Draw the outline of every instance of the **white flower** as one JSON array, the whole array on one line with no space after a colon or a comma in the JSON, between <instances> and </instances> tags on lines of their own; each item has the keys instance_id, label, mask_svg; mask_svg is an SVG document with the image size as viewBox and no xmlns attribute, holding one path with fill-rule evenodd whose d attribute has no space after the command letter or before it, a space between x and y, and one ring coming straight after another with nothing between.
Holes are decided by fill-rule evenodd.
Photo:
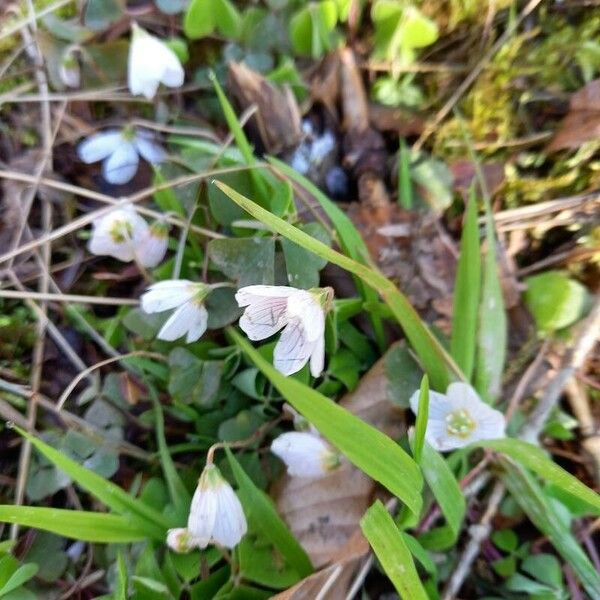
<instances>
[{"instance_id":1,"label":"white flower","mask_svg":"<svg viewBox=\"0 0 600 600\"><path fill-rule=\"evenodd\" d=\"M276 455L286 464L288 475L293 476L311 478L322 477L340 465L340 456L314 431L309 432L287 432L274 439L271 445L271 451Z\"/></svg>"},{"instance_id":2,"label":"white flower","mask_svg":"<svg viewBox=\"0 0 600 600\"><path fill-rule=\"evenodd\" d=\"M201 476L192 500L188 521L188 530L200 548L205 548L210 542L228 548L232 548L238 544L247 531L247 522L239 500L232 488L222 477L217 467L211 464L206 466Z\"/></svg>"},{"instance_id":3,"label":"white flower","mask_svg":"<svg viewBox=\"0 0 600 600\"><path fill-rule=\"evenodd\" d=\"M176 54L165 44L161 40L142 29L134 22L132 28L132 38L130 46L128 62L128 84L130 92L134 95L143 95L148 99L154 98L160 82L169 87L180 87L184 80L184 71Z\"/></svg>"},{"instance_id":4,"label":"white flower","mask_svg":"<svg viewBox=\"0 0 600 600\"><path fill-rule=\"evenodd\" d=\"M186 553L199 546L199 540L192 535L187 528L175 528L168 530L166 542L170 549L178 553Z\"/></svg>"},{"instance_id":5,"label":"white flower","mask_svg":"<svg viewBox=\"0 0 600 600\"><path fill-rule=\"evenodd\" d=\"M210 287L201 283L196 283L186 280L165 280L152 285L141 297L141 308L147 313L155 313L173 309L176 309L162 327L157 336L160 340L173 341L185 335L187 344L199 339L207 328L208 314L202 302L210 290Z\"/></svg>"},{"instance_id":6,"label":"white flower","mask_svg":"<svg viewBox=\"0 0 600 600\"><path fill-rule=\"evenodd\" d=\"M470 385L460 382L451 383L445 394L429 391L429 406L427 426L425 437L426 441L435 449L441 452L463 447L480 440L501 438L505 436L505 419L502 413L484 403ZM410 400L410 405L413 412L417 415L419 402L419 392L415 391Z\"/></svg>"},{"instance_id":7,"label":"white flower","mask_svg":"<svg viewBox=\"0 0 600 600\"><path fill-rule=\"evenodd\" d=\"M136 248L148 233L148 226L145 220L139 216L132 205L127 204L110 212L93 223L93 230L88 245L90 252L96 255L108 255L124 262L128 262L136 259Z\"/></svg>"},{"instance_id":8,"label":"white flower","mask_svg":"<svg viewBox=\"0 0 600 600\"><path fill-rule=\"evenodd\" d=\"M285 375L296 373L310 360L310 370L313 377L318 377L324 369L324 346L325 314L332 300L333 290L329 288L317 288L310 290L303 290L285 286L254 285L242 288L235 294L239 307L246 307L238 324L251 340L261 340L269 337L284 328L281 337L274 349L274 367Z\"/></svg>"},{"instance_id":9,"label":"white flower","mask_svg":"<svg viewBox=\"0 0 600 600\"><path fill-rule=\"evenodd\" d=\"M148 163L157 164L164 160L165 154L162 148L154 142L152 134L145 130L126 127L121 130L111 129L94 134L79 144L77 151L80 159L88 164L103 160L102 173L107 182L117 186L129 182L137 172L140 154Z\"/></svg>"},{"instance_id":10,"label":"white flower","mask_svg":"<svg viewBox=\"0 0 600 600\"><path fill-rule=\"evenodd\" d=\"M144 267L155 267L160 263L166 253L168 241L168 232L166 226L162 223L156 223L149 227L146 221L137 213L132 205L128 204L110 212L93 223L93 230L88 246L89 251L96 255L105 255L112 256L124 262L135 260Z\"/></svg>"},{"instance_id":11,"label":"white flower","mask_svg":"<svg viewBox=\"0 0 600 600\"><path fill-rule=\"evenodd\" d=\"M168 227L166 223L162 221L157 221L147 228L147 234L141 239L136 251L140 263L145 267L152 268L158 265L163 259L168 248Z\"/></svg>"}]
</instances>

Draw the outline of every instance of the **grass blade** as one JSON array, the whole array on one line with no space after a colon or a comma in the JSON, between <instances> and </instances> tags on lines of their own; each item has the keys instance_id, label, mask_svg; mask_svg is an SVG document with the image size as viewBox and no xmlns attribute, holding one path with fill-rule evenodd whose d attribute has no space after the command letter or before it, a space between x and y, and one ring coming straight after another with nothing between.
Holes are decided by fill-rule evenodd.
<instances>
[{"instance_id":1,"label":"grass blade","mask_svg":"<svg viewBox=\"0 0 600 600\"><path fill-rule=\"evenodd\" d=\"M449 382L449 375L447 364L451 366L460 377L464 378L460 370L449 355L423 322L406 297L396 288L392 282L376 271L336 251L283 220L277 217L223 183L215 181L216 185L231 199L254 217L265 224L271 229L310 251L358 276L382 296L398 322L402 327L408 339L421 361L433 385L436 389L445 391Z\"/></svg>"},{"instance_id":2,"label":"grass blade","mask_svg":"<svg viewBox=\"0 0 600 600\"><path fill-rule=\"evenodd\" d=\"M481 283L481 263L476 199L472 189L466 209L465 220L461 240L461 246L454 290L452 332L450 348L451 354L469 381L473 373L476 351L478 311Z\"/></svg>"},{"instance_id":3,"label":"grass blade","mask_svg":"<svg viewBox=\"0 0 600 600\"><path fill-rule=\"evenodd\" d=\"M273 157L268 157L268 161L280 172L310 193L319 203L335 228L340 246L345 254L360 263L364 264L369 252L360 234L348 216L316 186L312 182L285 163ZM382 320L379 315L371 314L370 318L376 341L381 352L387 347L385 337ZM377 292L367 285L359 277L354 276L356 286L365 303L369 302L378 303L378 297Z\"/></svg>"},{"instance_id":4,"label":"grass blade","mask_svg":"<svg viewBox=\"0 0 600 600\"><path fill-rule=\"evenodd\" d=\"M507 336L507 320L496 258L496 242L493 217L489 203L486 200L486 227L487 251L484 263L481 302L479 309L479 325L477 341L477 357L475 379L475 386L481 397L491 404L497 398L500 392L502 375L506 356Z\"/></svg>"},{"instance_id":5,"label":"grass blade","mask_svg":"<svg viewBox=\"0 0 600 600\"><path fill-rule=\"evenodd\" d=\"M413 207L413 192L410 171L411 154L407 147L405 140L401 138L398 162L398 203L405 209L410 211Z\"/></svg>"},{"instance_id":6,"label":"grass blade","mask_svg":"<svg viewBox=\"0 0 600 600\"><path fill-rule=\"evenodd\" d=\"M429 406L429 384L427 375L424 375L421 381L419 397L418 413L416 419L414 443L413 444L413 456L417 464L421 464L422 453L425 441L425 436L427 425Z\"/></svg>"},{"instance_id":7,"label":"grass blade","mask_svg":"<svg viewBox=\"0 0 600 600\"><path fill-rule=\"evenodd\" d=\"M295 569L300 578L304 578L314 571L309 557L279 515L270 498L255 485L246 473L228 447L224 447L234 476L238 485L238 494L248 518L256 529L260 530L263 534L281 553L291 567Z\"/></svg>"},{"instance_id":8,"label":"grass blade","mask_svg":"<svg viewBox=\"0 0 600 600\"><path fill-rule=\"evenodd\" d=\"M572 569L591 598L600 598L600 575L592 564L571 532L555 509L554 505L546 500L541 489L533 477L523 469L506 461L503 480L512 496L537 528L548 537L557 551Z\"/></svg>"},{"instance_id":9,"label":"grass blade","mask_svg":"<svg viewBox=\"0 0 600 600\"><path fill-rule=\"evenodd\" d=\"M370 507L361 520L361 528L385 572L403 600L428 600L428 596L422 585L410 552L401 534L390 515L382 503L378 500Z\"/></svg>"},{"instance_id":10,"label":"grass blade","mask_svg":"<svg viewBox=\"0 0 600 600\"><path fill-rule=\"evenodd\" d=\"M356 466L393 493L415 514L419 513L422 505L421 490L423 482L419 467L402 448L382 432L361 420L317 391L292 378L287 378L281 374L255 350L249 342L233 329L228 329L230 334L236 343L269 380L284 398L311 423L316 427L323 436Z\"/></svg>"},{"instance_id":11,"label":"grass blade","mask_svg":"<svg viewBox=\"0 0 600 600\"><path fill-rule=\"evenodd\" d=\"M566 492L576 497L590 505L591 510L600 516L600 495L595 492L572 475L550 460L540 448L524 441L512 438L492 440L485 440L478 442L476 446L490 449L504 454L536 474L546 481L552 483Z\"/></svg>"},{"instance_id":12,"label":"grass blade","mask_svg":"<svg viewBox=\"0 0 600 600\"><path fill-rule=\"evenodd\" d=\"M426 481L436 500L447 523L447 527L438 528L419 538L425 546L436 551L443 550L453 545L457 539L460 532L466 509L466 503L463 493L445 459L429 445L425 444L423 449L422 458L420 464Z\"/></svg>"},{"instance_id":13,"label":"grass blade","mask_svg":"<svg viewBox=\"0 0 600 600\"><path fill-rule=\"evenodd\" d=\"M147 533L124 517L110 514L41 507L35 507L11 505L0 505L0 522L11 523L51 532L61 536L78 540L95 543L131 543L147 539Z\"/></svg>"},{"instance_id":14,"label":"grass blade","mask_svg":"<svg viewBox=\"0 0 600 600\"><path fill-rule=\"evenodd\" d=\"M131 496L117 485L80 465L45 443L16 426L12 427L23 437L29 440L33 446L53 464L64 471L81 487L93 495L116 513L129 519L137 527L145 532L148 537L164 541L167 529L172 525L163 515L141 501Z\"/></svg>"},{"instance_id":15,"label":"grass blade","mask_svg":"<svg viewBox=\"0 0 600 600\"><path fill-rule=\"evenodd\" d=\"M248 166L254 166L257 162L252 148L243 130L243 128L231 104L225 94L215 75L211 72L210 77L216 92L228 126L243 157ZM263 178L262 174L252 168L249 172L257 191L264 202L266 202L269 196L267 187Z\"/></svg>"}]
</instances>

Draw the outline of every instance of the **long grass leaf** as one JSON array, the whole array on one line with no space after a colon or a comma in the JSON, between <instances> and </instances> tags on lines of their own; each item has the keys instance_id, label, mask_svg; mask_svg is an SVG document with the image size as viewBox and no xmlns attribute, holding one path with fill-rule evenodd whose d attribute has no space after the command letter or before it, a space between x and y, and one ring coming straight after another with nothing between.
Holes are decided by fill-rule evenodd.
<instances>
[{"instance_id":1,"label":"long grass leaf","mask_svg":"<svg viewBox=\"0 0 600 600\"><path fill-rule=\"evenodd\" d=\"M467 204L454 290L452 329L452 334L450 348L451 354L461 368L466 377L470 380L473 372L476 352L478 311L480 298L481 276L481 263L476 199L472 187L470 198Z\"/></svg>"},{"instance_id":2,"label":"long grass leaf","mask_svg":"<svg viewBox=\"0 0 600 600\"><path fill-rule=\"evenodd\" d=\"M172 524L163 515L138 499L131 496L117 485L79 464L39 439L16 426L12 426L19 434L30 441L33 446L53 464L65 472L81 487L93 495L116 513L130 519L139 529L143 529L150 538L164 540L167 530Z\"/></svg>"},{"instance_id":3,"label":"long grass leaf","mask_svg":"<svg viewBox=\"0 0 600 600\"><path fill-rule=\"evenodd\" d=\"M512 496L527 515L533 524L550 540L557 551L572 569L591 598L600 598L600 575L588 558L552 503L547 501L540 487L533 477L523 469L506 461L503 480Z\"/></svg>"},{"instance_id":4,"label":"long grass leaf","mask_svg":"<svg viewBox=\"0 0 600 600\"><path fill-rule=\"evenodd\" d=\"M493 218L489 201L486 201L486 228L487 250L484 262L482 290L479 312L479 319L477 339L477 353L475 379L475 386L480 395L487 401L491 403L499 396L506 354L507 340L507 320L496 258L496 242Z\"/></svg>"},{"instance_id":5,"label":"long grass leaf","mask_svg":"<svg viewBox=\"0 0 600 600\"><path fill-rule=\"evenodd\" d=\"M383 433L352 414L320 393L294 378L287 378L280 373L254 349L250 343L231 327L228 331L236 343L291 405L316 427L323 436L356 466L396 495L414 514L418 514L422 505L421 490L423 482L419 468L409 455L396 443Z\"/></svg>"},{"instance_id":6,"label":"long grass leaf","mask_svg":"<svg viewBox=\"0 0 600 600\"><path fill-rule=\"evenodd\" d=\"M256 160L253 149L244 133L243 128L231 104L225 94L214 73L210 73L210 77L213 84L227 123L233 137L247 165L252 166L256 164ZM268 198L268 191L264 180L262 174L254 169L250 169L249 173L258 192L263 202L266 202Z\"/></svg>"},{"instance_id":7,"label":"long grass leaf","mask_svg":"<svg viewBox=\"0 0 600 600\"><path fill-rule=\"evenodd\" d=\"M429 408L429 384L427 375L424 375L421 381L419 396L418 410L415 427L415 433L413 445L413 455L416 462L420 465L425 439Z\"/></svg>"},{"instance_id":8,"label":"long grass leaf","mask_svg":"<svg viewBox=\"0 0 600 600\"><path fill-rule=\"evenodd\" d=\"M422 458L420 463L426 482L433 494L447 523L445 527L437 529L423 536L423 539L419 538L426 547L437 550L443 550L453 545L459 536L466 509L466 503L463 493L445 459L429 445L425 444L423 449Z\"/></svg>"},{"instance_id":9,"label":"long grass leaf","mask_svg":"<svg viewBox=\"0 0 600 600\"><path fill-rule=\"evenodd\" d=\"M11 523L51 532L61 536L83 541L97 543L131 543L147 539L147 533L124 517L110 514L41 507L35 507L11 505L0 505L0 522Z\"/></svg>"},{"instance_id":10,"label":"long grass leaf","mask_svg":"<svg viewBox=\"0 0 600 600\"><path fill-rule=\"evenodd\" d=\"M310 251L356 275L380 294L388 305L394 316L403 329L408 339L421 361L424 368L428 374L434 388L445 391L449 382L449 374L447 365L451 365L457 374L462 377L462 373L449 355L423 322L406 297L396 288L392 282L376 271L338 252L269 212L223 183L216 181L216 185L237 204L271 229Z\"/></svg>"},{"instance_id":11,"label":"long grass leaf","mask_svg":"<svg viewBox=\"0 0 600 600\"><path fill-rule=\"evenodd\" d=\"M367 511L360 522L361 528L385 572L403 600L428 600L428 596L420 581L412 556L401 533L395 524L391 516L378 499Z\"/></svg>"},{"instance_id":12,"label":"long grass leaf","mask_svg":"<svg viewBox=\"0 0 600 600\"><path fill-rule=\"evenodd\" d=\"M308 179L283 162L273 157L266 158L277 170L303 188L317 200L335 228L341 248L345 254L360 263L366 264L365 261L369 254L368 250L360 234L348 216L316 186ZM377 344L382 352L386 347L385 335L381 316L371 313L370 318ZM377 292L364 283L362 279L354 275L355 284L365 303L378 303L378 297Z\"/></svg>"},{"instance_id":13,"label":"long grass leaf","mask_svg":"<svg viewBox=\"0 0 600 600\"><path fill-rule=\"evenodd\" d=\"M306 553L279 515L270 498L255 485L246 473L230 450L226 446L225 450L234 476L238 485L238 494L249 520L281 553L291 567L295 569L300 578L304 578L314 571L310 560Z\"/></svg>"},{"instance_id":14,"label":"long grass leaf","mask_svg":"<svg viewBox=\"0 0 600 600\"><path fill-rule=\"evenodd\" d=\"M477 442L476 446L491 449L504 454L538 475L544 480L553 484L590 505L591 511L595 510L596 514L600 515L600 495L588 487L572 475L550 460L540 448L524 441L512 438L492 440L485 440Z\"/></svg>"}]
</instances>

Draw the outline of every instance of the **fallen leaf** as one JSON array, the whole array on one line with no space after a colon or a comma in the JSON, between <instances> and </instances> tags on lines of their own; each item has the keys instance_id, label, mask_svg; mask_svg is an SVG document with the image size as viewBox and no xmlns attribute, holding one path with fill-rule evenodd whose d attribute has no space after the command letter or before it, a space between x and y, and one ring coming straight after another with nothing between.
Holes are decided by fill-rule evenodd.
<instances>
[{"instance_id":1,"label":"fallen leaf","mask_svg":"<svg viewBox=\"0 0 600 600\"><path fill-rule=\"evenodd\" d=\"M465 201L468 198L469 190L474 181L476 185L476 194L481 197L482 191L476 171L476 167L474 161L463 159L454 162L449 165L450 170L453 176L453 188L456 192L460 193ZM493 195L503 184L505 177L503 164L499 162L486 162L481 165L482 174L489 194Z\"/></svg>"},{"instance_id":2,"label":"fallen leaf","mask_svg":"<svg viewBox=\"0 0 600 600\"><path fill-rule=\"evenodd\" d=\"M370 504L376 487L371 479L349 463L344 463L340 468L320 479L306 479L284 476L273 491L280 513L305 549L316 567L321 567L339 557L340 550L348 543L359 528L359 521ZM365 421L377 427L392 437L398 437L405 427L403 412L390 401L388 389L388 381L385 371L385 357L382 357L363 378L355 391L345 396L339 404Z\"/></svg>"},{"instance_id":3,"label":"fallen leaf","mask_svg":"<svg viewBox=\"0 0 600 600\"><path fill-rule=\"evenodd\" d=\"M585 143L597 139L600 135L600 78L590 82L572 95L570 101L569 111L559 126L555 134L546 147L547 153L563 149L577 149Z\"/></svg>"}]
</instances>

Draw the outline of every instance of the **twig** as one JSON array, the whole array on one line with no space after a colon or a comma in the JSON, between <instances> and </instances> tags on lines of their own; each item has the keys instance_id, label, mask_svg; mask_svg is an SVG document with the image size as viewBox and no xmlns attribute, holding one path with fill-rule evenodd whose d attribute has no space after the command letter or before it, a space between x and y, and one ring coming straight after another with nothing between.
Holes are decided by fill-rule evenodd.
<instances>
[{"instance_id":1,"label":"twig","mask_svg":"<svg viewBox=\"0 0 600 600\"><path fill-rule=\"evenodd\" d=\"M72 303L82 303L104 305L113 305L117 306L128 305L138 305L139 301L134 299L110 297L94 296L37 292L31 291L25 291L0 289L0 298L8 298L29 300L54 301Z\"/></svg>"},{"instance_id":2,"label":"twig","mask_svg":"<svg viewBox=\"0 0 600 600\"><path fill-rule=\"evenodd\" d=\"M554 377L547 388L545 393L534 410L530 415L520 434L521 438L532 443L536 443L538 437L545 424L548 417L557 404L564 389L568 382L583 365L589 353L597 342L600 331L600 298L598 298L590 314L581 325L572 349L565 357L563 366Z\"/></svg>"},{"instance_id":3,"label":"twig","mask_svg":"<svg viewBox=\"0 0 600 600\"><path fill-rule=\"evenodd\" d=\"M497 480L489 497L486 510L479 522L469 528L470 539L459 559L457 564L457 568L452 575L443 594L442 600L452 600L460 590L464 581L469 573L472 565L479 553L481 543L489 537L492 528L491 523L499 508L505 492L505 485Z\"/></svg>"},{"instance_id":4,"label":"twig","mask_svg":"<svg viewBox=\"0 0 600 600\"><path fill-rule=\"evenodd\" d=\"M24 28L34 23L42 17L55 11L69 4L74 0L59 0L59 1L32 15L31 14L26 18L16 23L11 27L4 30L0 31L0 41L18 32Z\"/></svg>"}]
</instances>

